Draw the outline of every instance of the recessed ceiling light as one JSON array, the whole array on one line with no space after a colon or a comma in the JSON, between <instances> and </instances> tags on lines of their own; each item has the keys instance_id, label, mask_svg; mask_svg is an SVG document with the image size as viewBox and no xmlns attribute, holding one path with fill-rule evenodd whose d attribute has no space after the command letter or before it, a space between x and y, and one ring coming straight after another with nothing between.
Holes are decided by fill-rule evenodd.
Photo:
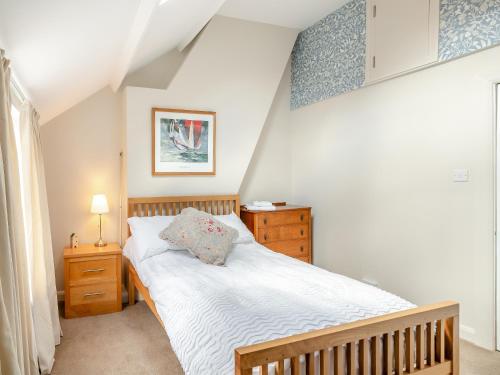
<instances>
[{"instance_id":1,"label":"recessed ceiling light","mask_svg":"<svg viewBox=\"0 0 500 375\"><path fill-rule=\"evenodd\" d=\"M168 0L159 0L159 4L157 5L161 6L165 4Z\"/></svg>"}]
</instances>

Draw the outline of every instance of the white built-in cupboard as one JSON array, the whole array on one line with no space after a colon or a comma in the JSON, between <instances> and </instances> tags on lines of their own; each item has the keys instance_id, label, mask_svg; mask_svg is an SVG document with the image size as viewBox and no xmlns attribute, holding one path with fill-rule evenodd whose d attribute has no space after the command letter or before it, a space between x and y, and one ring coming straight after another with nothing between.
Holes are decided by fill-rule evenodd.
<instances>
[{"instance_id":1,"label":"white built-in cupboard","mask_svg":"<svg viewBox=\"0 0 500 375\"><path fill-rule=\"evenodd\" d=\"M439 11L439 0L367 0L367 11L366 15L367 27L366 84L382 80L415 70L438 61Z\"/></svg>"}]
</instances>

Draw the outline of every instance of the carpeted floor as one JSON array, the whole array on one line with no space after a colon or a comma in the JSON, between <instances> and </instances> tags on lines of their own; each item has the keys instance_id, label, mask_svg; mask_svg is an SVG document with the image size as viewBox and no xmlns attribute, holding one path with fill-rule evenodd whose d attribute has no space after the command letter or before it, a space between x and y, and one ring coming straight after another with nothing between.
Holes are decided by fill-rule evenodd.
<instances>
[{"instance_id":1,"label":"carpeted floor","mask_svg":"<svg viewBox=\"0 0 500 375\"><path fill-rule=\"evenodd\" d=\"M66 320L61 317L61 322L63 333L61 343L56 349L55 363L53 368L52 375L138 375L146 374L157 375L183 375L183 371L171 347L165 331L148 308L145 303L141 302L131 306L127 306L122 312L104 315Z\"/></svg>"},{"instance_id":2,"label":"carpeted floor","mask_svg":"<svg viewBox=\"0 0 500 375\"><path fill-rule=\"evenodd\" d=\"M52 375L87 375L91 374L120 375L183 375L182 369L170 346L167 335L156 319L143 302L135 305L127 307L120 313L67 320L61 318L61 322L64 336L56 351L56 359ZM462 341L461 350L461 374L468 375L500 375L500 353L486 351Z\"/></svg>"}]
</instances>

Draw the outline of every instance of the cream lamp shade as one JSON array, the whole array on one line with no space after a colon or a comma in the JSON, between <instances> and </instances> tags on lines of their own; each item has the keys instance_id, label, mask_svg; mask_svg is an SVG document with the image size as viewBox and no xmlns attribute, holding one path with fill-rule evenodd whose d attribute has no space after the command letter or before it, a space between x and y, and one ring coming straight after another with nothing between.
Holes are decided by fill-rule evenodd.
<instances>
[{"instance_id":1,"label":"cream lamp shade","mask_svg":"<svg viewBox=\"0 0 500 375\"><path fill-rule=\"evenodd\" d=\"M107 199L105 195L103 194L95 194L97 195L93 195L91 206L91 213L96 214L104 214L109 212L109 209Z\"/></svg>"}]
</instances>

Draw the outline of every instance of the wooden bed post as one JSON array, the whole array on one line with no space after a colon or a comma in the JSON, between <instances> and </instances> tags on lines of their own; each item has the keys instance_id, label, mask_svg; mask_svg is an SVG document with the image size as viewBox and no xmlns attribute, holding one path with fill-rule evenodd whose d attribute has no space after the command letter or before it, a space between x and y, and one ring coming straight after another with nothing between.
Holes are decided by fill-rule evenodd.
<instances>
[{"instance_id":1,"label":"wooden bed post","mask_svg":"<svg viewBox=\"0 0 500 375\"><path fill-rule=\"evenodd\" d=\"M135 303L135 287L133 277L133 275L129 268L128 271L128 291L129 305L134 305Z\"/></svg>"},{"instance_id":2,"label":"wooden bed post","mask_svg":"<svg viewBox=\"0 0 500 375\"><path fill-rule=\"evenodd\" d=\"M452 366L452 375L459 375L459 317L458 315L447 319L445 323L445 335L446 345L445 343L446 351L446 359L451 360Z\"/></svg>"}]
</instances>

